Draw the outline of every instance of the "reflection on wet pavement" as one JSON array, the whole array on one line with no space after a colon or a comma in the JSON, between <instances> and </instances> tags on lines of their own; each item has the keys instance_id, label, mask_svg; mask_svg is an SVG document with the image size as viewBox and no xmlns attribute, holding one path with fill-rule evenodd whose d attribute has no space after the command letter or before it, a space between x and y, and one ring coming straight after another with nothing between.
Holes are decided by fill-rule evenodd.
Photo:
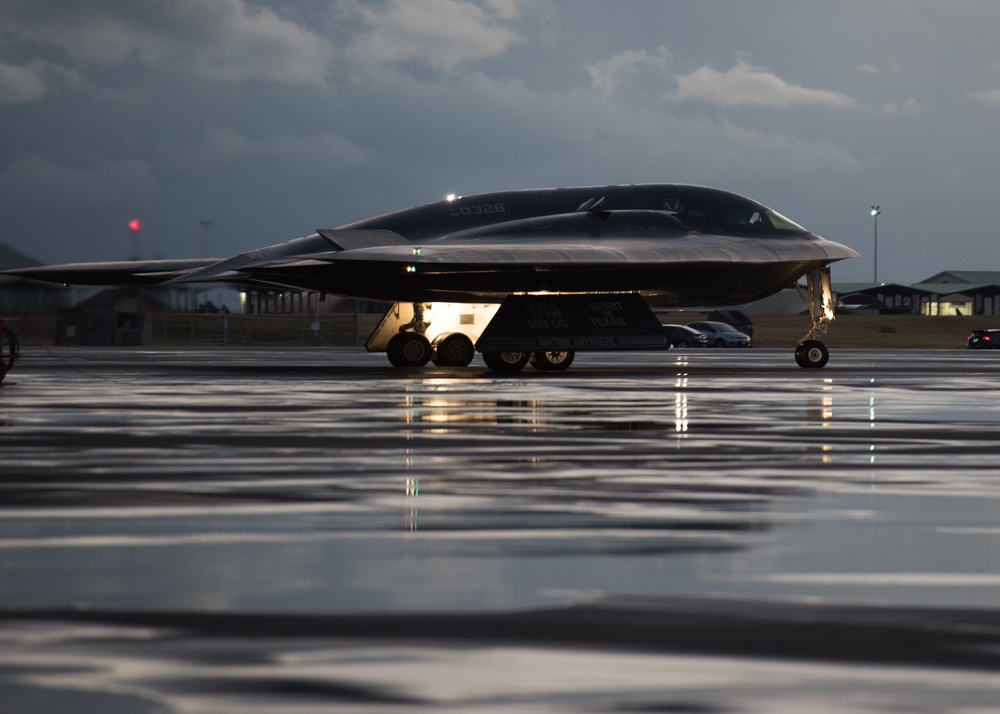
<instances>
[{"instance_id":1,"label":"reflection on wet pavement","mask_svg":"<svg viewBox=\"0 0 1000 714\"><path fill-rule=\"evenodd\" d=\"M525 372L504 376L473 367L399 371L384 366L380 356L351 350L64 350L28 352L0 390L0 607L9 613L29 608L40 616L0 624L0 668L37 660L41 674L9 678L7 690L27 698L51 695L79 660L106 651L108 672L119 672L135 648L133 666L190 670L195 647L222 647L225 663L252 650L211 631L192 636L187 654L154 654L136 641L166 636L155 622L129 626L114 619L121 612L238 613L352 617L472 613L476 618L638 597L662 603L634 616L652 624L690 598L726 601L737 616L764 602L994 609L1000 594L1000 471L995 464L1000 438L1000 363L979 353L838 351L824 371L799 370L785 350L709 351L583 355L566 374ZM861 700L830 711L914 710L877 681L918 682L925 701L942 703L949 685L899 672L871 681L856 667L821 665L799 647L783 655L799 662L792 670L767 659L765 643L749 651L721 643L711 649L727 694L708 698L703 687L667 683L651 672L700 667L697 655L641 654L638 642L618 643L610 654L598 637L564 649L523 637L496 649L480 642L468 657L460 650L334 636L307 643L294 631L289 642L267 644L269 677L307 682L316 689L283 699L281 686L253 702L239 700L228 711L255 711L258 703L349 702L358 712L454 705L463 711L526 711L500 692L499 681L519 681L532 702L531 661L579 669L583 682L621 675L629 694L592 692L596 711L729 711L746 695L757 711L791 710L849 682ZM572 678L546 680L536 711L577 710L589 691ZM406 682L399 700L364 700L387 677ZM984 678L968 673L967 707L995 694ZM168 712L187 702L187 685L156 690ZM737 674L755 668L773 685L767 695ZM115 631L103 645L69 633L105 627ZM439 680L459 660L469 673L461 686ZM81 607L111 619L89 624L76 619ZM789 627L779 608L767 616L775 632ZM825 610L795 617L838 617ZM110 674L103 692L118 691Z\"/></svg>"}]
</instances>

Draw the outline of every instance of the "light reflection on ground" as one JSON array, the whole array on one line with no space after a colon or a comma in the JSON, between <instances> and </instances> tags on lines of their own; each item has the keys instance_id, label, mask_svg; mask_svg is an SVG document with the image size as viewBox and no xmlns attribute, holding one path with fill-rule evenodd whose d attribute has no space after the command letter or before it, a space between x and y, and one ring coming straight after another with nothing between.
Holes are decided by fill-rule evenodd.
<instances>
[{"instance_id":1,"label":"light reflection on ground","mask_svg":"<svg viewBox=\"0 0 1000 714\"><path fill-rule=\"evenodd\" d=\"M384 366L383 357L353 350L28 350L0 391L0 609L59 609L63 626L11 619L1 626L1 692L39 702L60 688L58 671L105 651L107 673L100 691L117 692L131 665L188 680L199 676L183 653L167 658L144 649L129 657L130 629L113 621L110 641L76 638L68 607L96 612L283 613L338 616L517 612L642 596L668 606L673 598L725 598L736 613L753 611L752 603L810 602L832 607L855 603L893 607L994 608L1000 599L1000 469L995 464L1000 442L1000 362L981 353L837 351L824 371L799 370L785 351L759 350L580 355L569 373L496 375L478 367L401 372ZM373 711L454 705L463 711L524 711L525 697L540 711L577 710L585 700L596 710L777 711L812 707L841 686L856 693L825 711L908 711L912 700L945 704L953 687L902 669L872 680L847 657L831 669L795 647L781 656L799 662L792 668L734 651L722 639L710 653L724 683L708 688L651 673L702 666L694 656L601 650L596 642L546 649L526 637L498 647L473 640L458 647L328 639L306 644L295 631L288 642L253 642L273 658L256 675L312 682L313 691L275 689L252 701L221 688L233 711L285 711L307 699ZM168 710L214 711L185 687L152 687ZM987 679L968 672L963 707L997 701ZM226 642L208 628L187 646L220 647L230 659L248 656L244 646ZM339 680L331 684L325 658L295 652L333 647ZM579 673L535 682L528 673L542 666ZM470 685L446 685L439 673L460 665ZM918 688L924 699L899 695L894 678ZM741 673L752 670L767 686L747 686ZM134 707L120 711L147 711L149 696L139 694ZM17 681L35 661L44 674ZM767 621L783 628L780 607ZM151 638L164 636L158 625L147 623Z\"/></svg>"}]
</instances>

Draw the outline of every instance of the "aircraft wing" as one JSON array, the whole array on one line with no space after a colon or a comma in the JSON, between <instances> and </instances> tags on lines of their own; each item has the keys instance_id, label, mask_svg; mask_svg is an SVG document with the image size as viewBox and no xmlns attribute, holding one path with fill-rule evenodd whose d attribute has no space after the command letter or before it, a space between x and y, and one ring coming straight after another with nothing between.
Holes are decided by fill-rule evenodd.
<instances>
[{"instance_id":1,"label":"aircraft wing","mask_svg":"<svg viewBox=\"0 0 1000 714\"><path fill-rule=\"evenodd\" d=\"M640 291L671 296L670 302L708 304L749 300L788 285L812 268L857 255L850 248L824 240L748 239L730 236L687 234L642 237L585 235L577 234L553 236L494 235L487 238L440 239L423 242L394 241L385 246L354 238L354 246L337 250L325 240L279 254L264 248L221 261L211 259L140 261L56 265L5 271L9 275L76 285L142 285L211 282L266 288L307 290L381 300L501 300L505 294L520 292L575 292Z\"/></svg>"},{"instance_id":2,"label":"aircraft wing","mask_svg":"<svg viewBox=\"0 0 1000 714\"><path fill-rule=\"evenodd\" d=\"M674 238L552 239L514 239L449 243L445 241L371 247L247 261L224 271L213 268L180 275L170 283L209 281L261 286L278 286L390 301L463 300L499 301L507 294L518 292L576 292L639 291L670 296L670 302L680 304L688 300L703 304L749 300L789 285L810 269L857 255L850 249L828 241L748 240L723 236L682 236Z\"/></svg>"},{"instance_id":3,"label":"aircraft wing","mask_svg":"<svg viewBox=\"0 0 1000 714\"><path fill-rule=\"evenodd\" d=\"M228 258L147 260L64 264L33 267L0 271L1 274L69 285L151 285L178 282L223 282L248 285L292 287L296 289L313 289L310 282L283 283L270 280L265 272L260 283L241 270L244 266L304 260L314 255L320 256L374 246L410 244L405 238L391 231L383 230L339 230L322 230L315 234L236 255Z\"/></svg>"},{"instance_id":4,"label":"aircraft wing","mask_svg":"<svg viewBox=\"0 0 1000 714\"><path fill-rule=\"evenodd\" d=\"M0 271L4 275L27 278L69 285L146 285L162 283L173 278L177 278L204 267L216 263L218 259L182 259L180 260L150 260L82 263L40 266Z\"/></svg>"},{"instance_id":5,"label":"aircraft wing","mask_svg":"<svg viewBox=\"0 0 1000 714\"><path fill-rule=\"evenodd\" d=\"M509 266L544 266L548 269L586 265L592 266L630 264L739 263L760 264L779 262L824 260L828 262L856 256L854 251L830 242L800 242L760 239L755 241L721 236L693 236L665 240L616 238L610 239L543 240L519 238L488 242L411 244L407 246L385 246L319 254L310 257L310 262L345 263L392 263L412 265L416 272L427 271L438 272L478 265L486 268L503 269ZM266 270L282 263L265 263L255 266L250 264L245 268Z\"/></svg>"}]
</instances>

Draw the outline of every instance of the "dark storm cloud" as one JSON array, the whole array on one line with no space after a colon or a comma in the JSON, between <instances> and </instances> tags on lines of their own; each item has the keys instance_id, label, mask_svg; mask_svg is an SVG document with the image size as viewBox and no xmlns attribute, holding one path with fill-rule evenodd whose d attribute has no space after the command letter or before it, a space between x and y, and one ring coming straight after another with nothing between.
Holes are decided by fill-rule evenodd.
<instances>
[{"instance_id":1,"label":"dark storm cloud","mask_svg":"<svg viewBox=\"0 0 1000 714\"><path fill-rule=\"evenodd\" d=\"M849 244L866 255L837 268L842 280L870 276L871 222L867 206L881 204L879 264L888 280L915 281L945 267L961 268L990 262L999 209L992 195L999 173L991 152L998 117L1000 4L974 0L945 4L921 0L811 4L782 0L749 3L565 0L7 0L0 9L0 239L47 262L121 257L126 219L142 211L146 252L180 257L200 254L201 220L211 219L218 253L230 253L439 197L494 189L609 182L687 181L721 186L756 197L829 238Z\"/></svg>"},{"instance_id":2,"label":"dark storm cloud","mask_svg":"<svg viewBox=\"0 0 1000 714\"><path fill-rule=\"evenodd\" d=\"M24 205L33 203L37 197L45 197L48 202L58 201L63 207L78 210L91 206L111 204L123 198L138 206L148 206L156 193L157 182L150 167L142 162L126 160L95 164L83 169L50 163L36 155L26 155L14 161L0 172L0 191L9 203Z\"/></svg>"},{"instance_id":3,"label":"dark storm cloud","mask_svg":"<svg viewBox=\"0 0 1000 714\"><path fill-rule=\"evenodd\" d=\"M275 11L236 0L105 0L70 2L63 0L13 0L0 7L0 25L8 29L0 33L4 47L17 56L26 47L45 47L59 61L81 66L140 64L152 67L185 69L208 78L234 80L260 79L301 83L320 83L324 78L330 49L324 38L279 16Z\"/></svg>"},{"instance_id":4,"label":"dark storm cloud","mask_svg":"<svg viewBox=\"0 0 1000 714\"><path fill-rule=\"evenodd\" d=\"M472 59L481 59L501 54L520 39L507 23L521 17L518 3L513 0L498 0L481 4L440 0L391 0L387 3L358 4L356 9L364 29L352 43L352 55L363 62L421 62L436 70L449 71Z\"/></svg>"},{"instance_id":5,"label":"dark storm cloud","mask_svg":"<svg viewBox=\"0 0 1000 714\"><path fill-rule=\"evenodd\" d=\"M36 100L42 97L45 92L45 76L46 66L43 62L34 61L22 66L0 63L0 103L11 103Z\"/></svg>"}]
</instances>

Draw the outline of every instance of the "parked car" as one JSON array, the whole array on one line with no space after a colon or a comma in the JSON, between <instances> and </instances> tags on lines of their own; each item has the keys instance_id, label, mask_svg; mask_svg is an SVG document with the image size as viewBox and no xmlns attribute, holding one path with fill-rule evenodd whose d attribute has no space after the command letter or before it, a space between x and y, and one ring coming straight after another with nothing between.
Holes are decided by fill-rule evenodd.
<instances>
[{"instance_id":1,"label":"parked car","mask_svg":"<svg viewBox=\"0 0 1000 714\"><path fill-rule=\"evenodd\" d=\"M668 342L668 347L686 348L691 347L697 348L706 346L709 338L704 333L685 325L665 324L662 325L665 336Z\"/></svg>"},{"instance_id":2,"label":"parked car","mask_svg":"<svg viewBox=\"0 0 1000 714\"><path fill-rule=\"evenodd\" d=\"M752 341L753 335L753 324L749 317L740 310L728 309L714 310L706 316L706 320L722 322L726 323L749 336Z\"/></svg>"},{"instance_id":3,"label":"parked car","mask_svg":"<svg viewBox=\"0 0 1000 714\"><path fill-rule=\"evenodd\" d=\"M704 347L708 346L708 335L693 328L686 325L663 325L663 333L667 340L667 347Z\"/></svg>"},{"instance_id":4,"label":"parked car","mask_svg":"<svg viewBox=\"0 0 1000 714\"><path fill-rule=\"evenodd\" d=\"M707 344L711 347L751 347L751 338L725 322L706 321L689 322L687 326L706 334L708 340Z\"/></svg>"},{"instance_id":5,"label":"parked car","mask_svg":"<svg viewBox=\"0 0 1000 714\"><path fill-rule=\"evenodd\" d=\"M1000 329L987 329L985 330L974 330L968 338L967 345L967 349L1000 349Z\"/></svg>"}]
</instances>

